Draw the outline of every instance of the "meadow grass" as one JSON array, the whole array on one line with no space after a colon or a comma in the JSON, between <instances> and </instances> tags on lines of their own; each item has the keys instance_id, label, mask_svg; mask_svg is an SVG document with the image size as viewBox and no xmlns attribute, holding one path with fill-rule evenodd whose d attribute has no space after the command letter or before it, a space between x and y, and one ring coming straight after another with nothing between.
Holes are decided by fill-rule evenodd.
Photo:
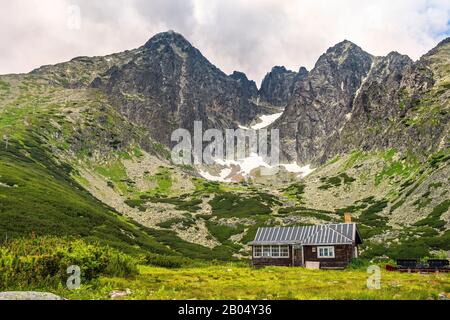
<instances>
[{"instance_id":1,"label":"meadow grass","mask_svg":"<svg viewBox=\"0 0 450 320\"><path fill-rule=\"evenodd\" d=\"M368 289L366 284L369 275L364 268L334 271L330 270L309 270L302 268L278 267L269 267L261 269L254 269L247 266L229 264L225 265L172 269L153 267L141 266L139 275L132 278L102 277L95 282L76 291L63 290L58 293L69 299L107 299L111 290L122 290L129 289L133 292L124 299L281 299L432 299L437 299L440 293L450 294L450 274L415 274L381 271L381 289Z\"/></svg>"}]
</instances>

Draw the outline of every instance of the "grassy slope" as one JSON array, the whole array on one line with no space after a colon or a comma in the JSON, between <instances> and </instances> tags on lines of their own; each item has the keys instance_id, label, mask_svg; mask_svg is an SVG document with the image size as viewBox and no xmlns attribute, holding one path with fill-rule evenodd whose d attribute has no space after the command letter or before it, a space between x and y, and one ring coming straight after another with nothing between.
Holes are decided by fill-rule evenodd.
<instances>
[{"instance_id":1,"label":"grassy slope","mask_svg":"<svg viewBox=\"0 0 450 320\"><path fill-rule=\"evenodd\" d=\"M141 267L139 276L128 279L103 277L92 286L84 286L78 291L70 291L62 290L57 293L65 297L75 299L108 299L111 290L120 290L131 289L132 293L125 299L437 299L439 294L443 292L450 293L450 274L432 274L428 275L416 274L406 274L382 271L381 278L381 290L367 289L366 283L369 276L365 269L339 271L309 270L296 268L274 267L257 270L229 264L229 265L171 270L153 267Z\"/></svg>"},{"instance_id":2,"label":"grassy slope","mask_svg":"<svg viewBox=\"0 0 450 320\"><path fill-rule=\"evenodd\" d=\"M40 235L68 235L79 236L133 252L142 250L169 254L173 252L146 233L138 226L94 198L77 183L72 177L74 170L71 165L59 161L55 155L66 147L67 138L71 136L71 131L65 132L67 121L61 122L61 109L66 106L67 97L62 97L60 102L51 101L61 93L61 88L44 85L33 77L23 77L16 76L2 79L3 93L0 100L0 135L4 138L0 145L0 240L33 234ZM51 121L63 123L59 130L62 139L60 145L50 143L56 132L55 125L50 125Z\"/></svg>"},{"instance_id":3,"label":"grassy slope","mask_svg":"<svg viewBox=\"0 0 450 320\"><path fill-rule=\"evenodd\" d=\"M70 167L61 167L49 161L38 145L32 145L28 139L27 151L31 153L28 157L22 154L19 146L12 141L7 149L0 149L0 180L9 187L0 186L0 196L2 200L0 204L0 234L2 239L17 237L34 233L38 235L54 235L63 236L68 235L79 236L109 244L127 251L134 251L138 246L143 249L164 253L169 251L129 221L101 203L84 190L74 181L69 176Z\"/></svg>"}]
</instances>

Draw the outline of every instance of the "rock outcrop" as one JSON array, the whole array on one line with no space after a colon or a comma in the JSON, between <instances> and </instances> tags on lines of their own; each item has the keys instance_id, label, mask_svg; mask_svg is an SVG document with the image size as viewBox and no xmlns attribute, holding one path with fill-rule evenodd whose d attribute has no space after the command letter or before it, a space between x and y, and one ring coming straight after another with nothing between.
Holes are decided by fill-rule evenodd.
<instances>
[{"instance_id":1,"label":"rock outcrop","mask_svg":"<svg viewBox=\"0 0 450 320\"><path fill-rule=\"evenodd\" d=\"M302 163L308 163L319 155L322 150L326 138L335 132L341 127L347 116L352 110L354 97L369 72L373 61L373 57L354 44L348 41L344 41L327 50L319 59L310 73L296 84L296 89L283 115L273 126L279 129L282 140L282 151L287 158L295 159Z\"/></svg>"},{"instance_id":2,"label":"rock outcrop","mask_svg":"<svg viewBox=\"0 0 450 320\"><path fill-rule=\"evenodd\" d=\"M420 155L448 147L449 115L449 78L448 74L450 42L445 40L415 63L407 56L392 52L384 57L374 57L349 41L344 41L329 49L320 57L313 70L302 80L298 81L292 97L283 115L273 126L280 129L283 153L286 158L304 164L312 163L321 164L339 154L343 154L353 150L383 150L391 147L403 152L412 151Z\"/></svg>"},{"instance_id":3,"label":"rock outcrop","mask_svg":"<svg viewBox=\"0 0 450 320\"><path fill-rule=\"evenodd\" d=\"M259 92L260 100L276 107L285 107L289 101L293 93L295 87L295 83L307 76L308 72L303 66L298 73L288 70L283 66L275 66L265 77L262 82Z\"/></svg>"},{"instance_id":4,"label":"rock outcrop","mask_svg":"<svg viewBox=\"0 0 450 320\"><path fill-rule=\"evenodd\" d=\"M10 292L0 292L0 300L17 300L21 301L38 300L66 300L54 294L50 293L43 292L21 291L12 291Z\"/></svg>"},{"instance_id":5,"label":"rock outcrop","mask_svg":"<svg viewBox=\"0 0 450 320\"><path fill-rule=\"evenodd\" d=\"M204 128L235 128L240 124L246 124L252 121L260 111L255 102L256 87L243 73L236 73L231 76L225 74L211 63L180 34L170 31L153 36L132 60L120 67L114 66L104 74L93 81L92 86L103 90L110 98L113 104L119 108L120 112L133 122L146 127L152 137L164 144L169 145L171 134L175 129L184 128L192 132L194 121L202 121Z\"/></svg>"}]
</instances>

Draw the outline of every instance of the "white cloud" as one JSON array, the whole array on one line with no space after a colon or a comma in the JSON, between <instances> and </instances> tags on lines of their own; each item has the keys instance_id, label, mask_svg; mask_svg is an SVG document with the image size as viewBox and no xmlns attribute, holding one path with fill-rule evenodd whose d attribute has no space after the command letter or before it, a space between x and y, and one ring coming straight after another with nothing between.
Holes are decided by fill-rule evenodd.
<instances>
[{"instance_id":1,"label":"white cloud","mask_svg":"<svg viewBox=\"0 0 450 320\"><path fill-rule=\"evenodd\" d=\"M384 55L393 50L407 54L416 59L437 44L439 40L449 35L450 5L449 0L342 0L338 1L322 0L252 0L151 0L111 0L107 1L91 0L17 0L3 1L0 13L0 74L16 72L27 72L41 65L64 61L80 55L101 55L134 48L143 44L154 34L158 32L173 29L183 34L213 63L229 74L235 69L246 72L249 77L258 81L275 65L282 65L295 70L303 65L311 69L319 56L329 47L344 39L351 40L373 55ZM78 31L67 28L68 15L67 8L71 5L78 5L81 10L81 27Z\"/></svg>"}]
</instances>

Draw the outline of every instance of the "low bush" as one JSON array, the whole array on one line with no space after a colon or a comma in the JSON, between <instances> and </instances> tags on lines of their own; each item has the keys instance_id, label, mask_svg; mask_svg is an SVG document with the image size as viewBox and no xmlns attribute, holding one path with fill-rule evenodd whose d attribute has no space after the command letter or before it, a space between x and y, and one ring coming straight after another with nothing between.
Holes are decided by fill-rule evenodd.
<instances>
[{"instance_id":1,"label":"low bush","mask_svg":"<svg viewBox=\"0 0 450 320\"><path fill-rule=\"evenodd\" d=\"M446 222L445 221L441 219L442 214L446 212L449 209L450 205L450 200L445 200L436 206L429 215L425 218L415 223L416 226L429 226L438 229L445 229Z\"/></svg>"},{"instance_id":2,"label":"low bush","mask_svg":"<svg viewBox=\"0 0 450 320\"><path fill-rule=\"evenodd\" d=\"M0 288L25 288L35 286L57 286L61 284L65 284L69 276L67 268L74 265L80 267L81 273L81 281L89 281L100 276L112 276L125 277L137 274L137 259L109 247L96 244L89 244L79 239L48 237L41 238L19 239L6 242L0 248Z\"/></svg>"},{"instance_id":3,"label":"low bush","mask_svg":"<svg viewBox=\"0 0 450 320\"><path fill-rule=\"evenodd\" d=\"M360 258L356 258L352 259L348 266L348 269L359 269L366 268L370 265L370 261L368 259Z\"/></svg>"},{"instance_id":4,"label":"low bush","mask_svg":"<svg viewBox=\"0 0 450 320\"><path fill-rule=\"evenodd\" d=\"M168 268L181 268L181 267L189 265L191 262L191 260L187 258L180 256L172 256L153 254L148 254L141 256L140 263L147 265Z\"/></svg>"}]
</instances>

